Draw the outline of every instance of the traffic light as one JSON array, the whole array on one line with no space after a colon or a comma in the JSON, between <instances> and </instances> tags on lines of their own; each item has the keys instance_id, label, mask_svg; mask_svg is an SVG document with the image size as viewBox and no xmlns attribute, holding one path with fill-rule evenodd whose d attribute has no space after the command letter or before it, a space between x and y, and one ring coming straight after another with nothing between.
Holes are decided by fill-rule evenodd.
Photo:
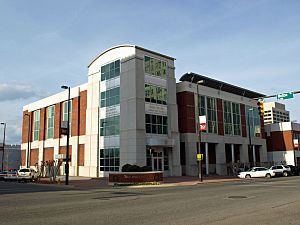
<instances>
[{"instance_id":1,"label":"traffic light","mask_svg":"<svg viewBox=\"0 0 300 225\"><path fill-rule=\"evenodd\" d=\"M257 104L258 105L258 109L260 116L263 116L264 114L264 104L263 100L259 100Z\"/></svg>"}]
</instances>

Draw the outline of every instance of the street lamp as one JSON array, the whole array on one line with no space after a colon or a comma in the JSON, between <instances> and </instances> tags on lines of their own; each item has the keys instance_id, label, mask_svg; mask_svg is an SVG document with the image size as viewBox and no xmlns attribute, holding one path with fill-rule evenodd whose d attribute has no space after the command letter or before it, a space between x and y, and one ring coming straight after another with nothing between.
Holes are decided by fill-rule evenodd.
<instances>
[{"instance_id":1,"label":"street lamp","mask_svg":"<svg viewBox=\"0 0 300 225\"><path fill-rule=\"evenodd\" d=\"M31 115L30 113L26 113L23 115L28 116L28 127L27 142L27 154L26 167L29 168L29 161L30 149L31 133Z\"/></svg>"},{"instance_id":2,"label":"street lamp","mask_svg":"<svg viewBox=\"0 0 300 225\"><path fill-rule=\"evenodd\" d=\"M200 118L200 113L199 96L199 85L204 83L204 80L201 80L196 83L197 85L197 92L198 108L198 121ZM201 158L198 164L198 171L200 182L203 182L203 178L202 163L202 158ZM199 139L198 150L198 154L201 154L201 129L199 125L198 127L198 135ZM200 125L200 120L199 123Z\"/></svg>"},{"instance_id":3,"label":"street lamp","mask_svg":"<svg viewBox=\"0 0 300 225\"><path fill-rule=\"evenodd\" d=\"M248 135L249 141L249 148L251 152L251 150L254 151L252 147L251 135L250 130L251 132L250 127L250 115L249 113L251 110L253 114L253 108L249 108L247 113L248 115L248 133L249 137ZM253 163L253 165L255 160L254 158L254 154L252 151Z\"/></svg>"},{"instance_id":4,"label":"street lamp","mask_svg":"<svg viewBox=\"0 0 300 225\"><path fill-rule=\"evenodd\" d=\"M5 137L6 127L6 123L2 122L1 121L1 125L4 125L4 132L3 141L3 145L2 160L2 166L1 170L3 171L4 163L4 157L5 143Z\"/></svg>"},{"instance_id":5,"label":"street lamp","mask_svg":"<svg viewBox=\"0 0 300 225\"><path fill-rule=\"evenodd\" d=\"M66 157L65 174L65 185L68 185L69 183L69 137L70 133L69 128L69 118L70 102L70 87L66 86L61 86L62 89L68 90L68 101L67 105L68 103L67 116L67 140L66 153Z\"/></svg>"}]
</instances>

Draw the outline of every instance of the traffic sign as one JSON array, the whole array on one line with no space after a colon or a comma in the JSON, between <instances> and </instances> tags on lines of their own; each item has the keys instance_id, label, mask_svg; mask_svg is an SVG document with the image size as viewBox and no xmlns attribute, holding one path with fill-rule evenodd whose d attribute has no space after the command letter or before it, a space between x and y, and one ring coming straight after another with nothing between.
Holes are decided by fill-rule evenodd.
<instances>
[{"instance_id":1,"label":"traffic sign","mask_svg":"<svg viewBox=\"0 0 300 225\"><path fill-rule=\"evenodd\" d=\"M203 154L197 154L197 161L199 161L203 160Z\"/></svg>"},{"instance_id":2,"label":"traffic sign","mask_svg":"<svg viewBox=\"0 0 300 225\"><path fill-rule=\"evenodd\" d=\"M292 92L288 92L286 93L282 93L277 95L277 99L280 100L282 100L294 98L294 93Z\"/></svg>"},{"instance_id":3,"label":"traffic sign","mask_svg":"<svg viewBox=\"0 0 300 225\"><path fill-rule=\"evenodd\" d=\"M204 114L203 116L199 116L199 130L202 131L206 131L206 117Z\"/></svg>"}]
</instances>

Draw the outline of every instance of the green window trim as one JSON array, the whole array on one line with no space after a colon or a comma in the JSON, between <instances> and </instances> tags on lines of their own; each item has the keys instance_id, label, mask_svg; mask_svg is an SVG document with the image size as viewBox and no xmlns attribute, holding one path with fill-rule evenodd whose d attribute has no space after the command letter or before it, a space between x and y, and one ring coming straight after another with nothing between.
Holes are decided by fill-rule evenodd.
<instances>
[{"instance_id":1,"label":"green window trim","mask_svg":"<svg viewBox=\"0 0 300 225\"><path fill-rule=\"evenodd\" d=\"M163 79L166 79L167 67L167 63L164 61L156 59L153 58L148 56L144 56L144 69L146 74L149 74L154 76L159 77Z\"/></svg>"},{"instance_id":2,"label":"green window trim","mask_svg":"<svg viewBox=\"0 0 300 225\"><path fill-rule=\"evenodd\" d=\"M153 103L166 105L167 103L167 89L163 87L151 85L152 84L145 84L145 101Z\"/></svg>"},{"instance_id":3,"label":"green window trim","mask_svg":"<svg viewBox=\"0 0 300 225\"><path fill-rule=\"evenodd\" d=\"M54 105L47 107L47 139L53 138L54 136Z\"/></svg>"}]
</instances>

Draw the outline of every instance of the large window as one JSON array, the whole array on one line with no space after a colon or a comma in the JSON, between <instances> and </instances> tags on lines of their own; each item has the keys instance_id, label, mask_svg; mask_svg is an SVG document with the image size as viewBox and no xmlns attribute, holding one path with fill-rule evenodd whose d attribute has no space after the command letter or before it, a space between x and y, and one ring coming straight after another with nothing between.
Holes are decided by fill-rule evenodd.
<instances>
[{"instance_id":1,"label":"large window","mask_svg":"<svg viewBox=\"0 0 300 225\"><path fill-rule=\"evenodd\" d=\"M34 110L34 122L33 127L34 125L33 130L33 140L35 141L39 140L39 135L40 119L40 110L36 110L35 112Z\"/></svg>"},{"instance_id":2,"label":"large window","mask_svg":"<svg viewBox=\"0 0 300 225\"><path fill-rule=\"evenodd\" d=\"M117 87L103 92L102 91L100 95L101 99L101 104L100 102L101 107L106 107L119 104L120 98L120 87Z\"/></svg>"},{"instance_id":3,"label":"large window","mask_svg":"<svg viewBox=\"0 0 300 225\"><path fill-rule=\"evenodd\" d=\"M120 125L119 116L112 116L114 117L103 118L105 119L100 119L100 136L104 136L119 135L120 131L119 127Z\"/></svg>"},{"instance_id":4,"label":"large window","mask_svg":"<svg viewBox=\"0 0 300 225\"><path fill-rule=\"evenodd\" d=\"M216 107L216 103L215 98L209 97L207 97L207 129L208 133L217 133L217 122Z\"/></svg>"},{"instance_id":5,"label":"large window","mask_svg":"<svg viewBox=\"0 0 300 225\"><path fill-rule=\"evenodd\" d=\"M106 80L111 79L120 75L120 60L118 60L108 64L101 67L101 81L102 81Z\"/></svg>"},{"instance_id":6,"label":"large window","mask_svg":"<svg viewBox=\"0 0 300 225\"><path fill-rule=\"evenodd\" d=\"M156 115L146 114L145 123L146 121L146 133L159 134L167 134L168 132L168 130L167 117L165 116Z\"/></svg>"},{"instance_id":7,"label":"large window","mask_svg":"<svg viewBox=\"0 0 300 225\"><path fill-rule=\"evenodd\" d=\"M100 171L119 171L120 163L120 157L119 148L108 148L106 149L100 149Z\"/></svg>"},{"instance_id":8,"label":"large window","mask_svg":"<svg viewBox=\"0 0 300 225\"><path fill-rule=\"evenodd\" d=\"M150 102L159 104L163 104L166 105L167 103L167 89L165 88L152 85L148 84L145 84L145 100L146 102Z\"/></svg>"},{"instance_id":9,"label":"large window","mask_svg":"<svg viewBox=\"0 0 300 225\"><path fill-rule=\"evenodd\" d=\"M67 123L68 119L68 106L70 106L69 113L69 131L70 131L69 135L71 136L72 132L71 133L72 127L71 128L72 124L72 101L71 99L69 104L68 105L68 101L67 101L63 103L63 121Z\"/></svg>"},{"instance_id":10,"label":"large window","mask_svg":"<svg viewBox=\"0 0 300 225\"><path fill-rule=\"evenodd\" d=\"M166 62L152 58L148 56L146 56L144 57L145 73L159 77L164 79L166 78L167 64Z\"/></svg>"},{"instance_id":11,"label":"large window","mask_svg":"<svg viewBox=\"0 0 300 225\"><path fill-rule=\"evenodd\" d=\"M223 108L224 116L224 128L225 134L230 135L234 134L233 133L232 124L232 117L231 102L227 101L224 101L224 110Z\"/></svg>"},{"instance_id":12,"label":"large window","mask_svg":"<svg viewBox=\"0 0 300 225\"><path fill-rule=\"evenodd\" d=\"M236 103L232 103L233 121L233 134L236 135L241 135L241 127L240 110L240 104Z\"/></svg>"},{"instance_id":13,"label":"large window","mask_svg":"<svg viewBox=\"0 0 300 225\"><path fill-rule=\"evenodd\" d=\"M54 106L49 106L47 109L47 138L49 139L54 137Z\"/></svg>"},{"instance_id":14,"label":"large window","mask_svg":"<svg viewBox=\"0 0 300 225\"><path fill-rule=\"evenodd\" d=\"M250 131L250 135L253 137L260 137L261 135L261 131L260 116L257 107L251 107L247 106L246 109L247 115L246 113L247 123L247 131L249 136L249 129Z\"/></svg>"}]
</instances>

